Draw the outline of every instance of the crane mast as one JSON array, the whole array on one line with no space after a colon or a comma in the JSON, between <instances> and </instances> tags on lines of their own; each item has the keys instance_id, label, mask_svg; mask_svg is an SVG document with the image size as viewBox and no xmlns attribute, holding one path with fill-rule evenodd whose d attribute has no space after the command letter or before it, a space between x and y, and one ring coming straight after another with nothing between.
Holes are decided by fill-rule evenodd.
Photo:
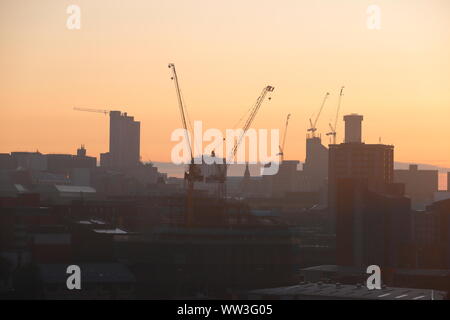
<instances>
[{"instance_id":1,"label":"crane mast","mask_svg":"<svg viewBox=\"0 0 450 320\"><path fill-rule=\"evenodd\" d=\"M190 140L188 132L189 132L188 129L186 113L186 108L183 102L183 100L178 80L178 77L175 66L172 62L167 66L172 69L172 78L170 79L174 80L175 87L176 91L178 104L182 123L182 125L185 131L186 136L186 140L188 144L191 161L191 163L194 159Z\"/></svg>"},{"instance_id":2,"label":"crane mast","mask_svg":"<svg viewBox=\"0 0 450 320\"><path fill-rule=\"evenodd\" d=\"M172 80L174 80L180 114L183 127L184 128L189 149L190 162L188 170L185 174L184 178L188 185L187 192L186 214L185 221L187 227L191 227L194 221L193 212L193 199L194 185L195 181L201 181L202 179L199 169L194 163L194 157L189 136L187 116L186 107L184 104L178 80L178 77L175 66L172 62L168 66L172 71Z\"/></svg>"},{"instance_id":3,"label":"crane mast","mask_svg":"<svg viewBox=\"0 0 450 320\"><path fill-rule=\"evenodd\" d=\"M336 135L337 123L339 115L341 104L343 94L344 86L342 86L340 90L339 98L338 99L338 104L335 118L334 127L330 122L329 125L331 131L326 134L328 136L332 136L332 143L335 144L336 144Z\"/></svg>"},{"instance_id":4,"label":"crane mast","mask_svg":"<svg viewBox=\"0 0 450 320\"><path fill-rule=\"evenodd\" d=\"M286 138L289 121L291 114L288 114L286 118L285 127L283 138L281 146L279 146L279 151L280 151L278 155L282 156L281 157L281 162L285 161L284 160L284 153Z\"/></svg>"},{"instance_id":5,"label":"crane mast","mask_svg":"<svg viewBox=\"0 0 450 320\"><path fill-rule=\"evenodd\" d=\"M306 130L309 131L312 133L312 137L315 137L315 133L317 130L317 123L326 102L326 101L330 94L331 93L327 92L324 97L318 113L316 117L314 122L312 122L311 118L309 119L310 123L310 128Z\"/></svg>"},{"instance_id":6,"label":"crane mast","mask_svg":"<svg viewBox=\"0 0 450 320\"><path fill-rule=\"evenodd\" d=\"M251 109L250 114L245 123L243 127L243 131L235 143L229 156L224 166L222 166L222 169L219 175L216 179L218 180L219 184L219 188L218 192L219 198L224 198L226 195L226 187L225 182L226 180L227 170L232 161L236 155L237 152L242 141L256 116L257 113L265 99L267 94L274 91L274 86L265 86ZM271 97L268 98L270 101Z\"/></svg>"},{"instance_id":7,"label":"crane mast","mask_svg":"<svg viewBox=\"0 0 450 320\"><path fill-rule=\"evenodd\" d=\"M264 100L267 94L274 91L274 87L270 86L266 86L262 91L260 95L252 108L249 116L244 125L243 130L239 138L236 142L233 148L230 156L230 160L232 160L235 156L240 145L246 133L250 127L254 119ZM227 160L227 165L228 167L229 163ZM270 96L269 99L270 101Z\"/></svg>"}]
</instances>

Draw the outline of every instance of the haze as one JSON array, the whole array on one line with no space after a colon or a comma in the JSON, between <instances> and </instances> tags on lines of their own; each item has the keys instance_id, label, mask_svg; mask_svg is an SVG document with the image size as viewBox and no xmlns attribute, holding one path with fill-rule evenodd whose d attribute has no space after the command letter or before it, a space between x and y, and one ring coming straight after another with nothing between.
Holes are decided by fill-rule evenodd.
<instances>
[{"instance_id":1,"label":"haze","mask_svg":"<svg viewBox=\"0 0 450 320\"><path fill-rule=\"evenodd\" d=\"M0 7L0 103L2 114L0 118L0 152L39 150L44 153L74 153L78 146L85 144L89 155L95 156L108 150L108 118L100 114L72 111L75 106L126 111L141 122L141 160L170 161L170 133L180 125L176 96L166 63L176 63L191 120L203 120L205 128L231 128L256 99L263 86L269 84L276 87L272 101L264 105L253 124L255 128L283 128L285 117L290 112L292 116L285 151L285 158L305 160L305 136L309 117L318 110L324 92L330 91L331 95L318 127L327 143L328 124L334 117L338 91L341 85L347 87L341 110L345 113L357 112L364 115L364 135L366 142L395 144L395 161L426 163L450 168L449 128L450 109L450 2L446 0L417 0L267 1L261 0L135 1L46 1L2 0ZM378 4L382 10L382 29L377 32L366 28L366 9L371 4ZM66 25L66 9L71 3L81 6L81 30L67 30ZM343 125L341 120L338 127L338 141L343 137Z\"/></svg>"}]
</instances>

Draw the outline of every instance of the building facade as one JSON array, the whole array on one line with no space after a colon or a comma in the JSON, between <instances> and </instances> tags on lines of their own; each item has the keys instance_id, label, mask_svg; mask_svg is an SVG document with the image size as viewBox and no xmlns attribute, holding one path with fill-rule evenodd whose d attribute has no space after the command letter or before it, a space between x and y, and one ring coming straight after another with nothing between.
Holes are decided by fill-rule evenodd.
<instances>
[{"instance_id":1,"label":"building facade","mask_svg":"<svg viewBox=\"0 0 450 320\"><path fill-rule=\"evenodd\" d=\"M411 198L413 208L420 209L424 209L426 205L433 203L434 194L438 191L438 170L419 170L418 165L410 165L408 170L394 170L394 181L405 185L405 194Z\"/></svg>"},{"instance_id":2,"label":"building facade","mask_svg":"<svg viewBox=\"0 0 450 320\"><path fill-rule=\"evenodd\" d=\"M329 150L323 145L320 137L307 137L306 142L306 155L305 162L303 166L303 172L306 179L306 185L302 191L321 191L326 184L327 177L328 173L328 156Z\"/></svg>"},{"instance_id":3,"label":"building facade","mask_svg":"<svg viewBox=\"0 0 450 320\"><path fill-rule=\"evenodd\" d=\"M336 207L336 261L338 265L365 267L376 264L381 267L392 267L407 266L411 260L408 254L408 249L412 239L410 203L409 199L403 196L377 193L369 190L366 179L347 178L338 180Z\"/></svg>"},{"instance_id":4,"label":"building facade","mask_svg":"<svg viewBox=\"0 0 450 320\"><path fill-rule=\"evenodd\" d=\"M329 152L328 187L328 204L330 215L331 228L333 227L336 214L335 210L336 208L338 180L342 179L357 179L361 181L365 181L369 190L375 192L384 193L392 190L394 179L394 146L381 144L366 144L361 141L361 127L362 116L354 115L344 116L346 123L345 143L330 145Z\"/></svg>"}]
</instances>

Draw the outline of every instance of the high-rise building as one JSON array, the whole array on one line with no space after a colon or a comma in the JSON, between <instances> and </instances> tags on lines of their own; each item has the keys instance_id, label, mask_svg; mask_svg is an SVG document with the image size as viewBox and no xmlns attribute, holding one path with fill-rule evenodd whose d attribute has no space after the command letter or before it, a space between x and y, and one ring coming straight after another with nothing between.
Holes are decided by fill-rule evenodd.
<instances>
[{"instance_id":1,"label":"high-rise building","mask_svg":"<svg viewBox=\"0 0 450 320\"><path fill-rule=\"evenodd\" d=\"M345 126L345 142L340 144L333 144L329 146L328 195L328 204L330 228L333 230L335 228L337 192L339 179L347 179L351 178L366 182L368 190L380 193L393 192L393 189L400 186L393 185L394 179L394 146L381 144L367 144L362 142L361 131L361 122L364 117L354 114L344 116ZM397 190L397 194L401 194L403 190Z\"/></svg>"},{"instance_id":2,"label":"high-rise building","mask_svg":"<svg viewBox=\"0 0 450 320\"><path fill-rule=\"evenodd\" d=\"M394 146L381 144L366 144L362 142L361 135L361 122L363 117L359 115L353 114L344 116L345 126L345 142L340 144L329 145L329 168L328 172L329 192L329 206L332 211L336 197L336 188L338 180L344 178L355 178L367 180L368 187L371 191L380 192L385 192L388 186L394 182Z\"/></svg>"},{"instance_id":3,"label":"high-rise building","mask_svg":"<svg viewBox=\"0 0 450 320\"><path fill-rule=\"evenodd\" d=\"M367 180L369 188L373 191L384 192L387 185L394 182L394 159L393 161L394 146L390 145L376 144L352 143L343 143L338 145L330 145L329 164L329 195L333 194L335 185L338 179L343 178L358 178Z\"/></svg>"},{"instance_id":4,"label":"high-rise building","mask_svg":"<svg viewBox=\"0 0 450 320\"><path fill-rule=\"evenodd\" d=\"M410 231L410 200L403 196L405 187L401 184L394 184L394 146L379 144L366 144L362 142L361 127L363 116L353 114L344 116L345 126L345 143L330 145L329 154L329 208L331 225L336 232L336 240L337 260L338 264L364 266L375 264L382 266L397 266L407 261L405 252L411 236Z\"/></svg>"},{"instance_id":5,"label":"high-rise building","mask_svg":"<svg viewBox=\"0 0 450 320\"><path fill-rule=\"evenodd\" d=\"M101 154L101 166L105 167L120 168L132 168L138 166L140 159L140 122L133 120L135 118L119 111L110 111L110 133L109 152Z\"/></svg>"},{"instance_id":6,"label":"high-rise building","mask_svg":"<svg viewBox=\"0 0 450 320\"><path fill-rule=\"evenodd\" d=\"M321 141L321 137L308 136L306 140L306 157L305 162L303 166L303 171L307 185L305 186L304 191L312 191L316 192L321 191L326 184L326 181L328 173L328 149L323 145Z\"/></svg>"}]
</instances>

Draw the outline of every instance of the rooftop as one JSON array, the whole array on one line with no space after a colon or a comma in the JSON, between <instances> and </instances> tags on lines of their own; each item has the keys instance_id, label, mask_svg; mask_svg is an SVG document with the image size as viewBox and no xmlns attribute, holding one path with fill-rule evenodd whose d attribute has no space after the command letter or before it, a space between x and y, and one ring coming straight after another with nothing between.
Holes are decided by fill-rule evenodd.
<instances>
[{"instance_id":1,"label":"rooftop","mask_svg":"<svg viewBox=\"0 0 450 320\"><path fill-rule=\"evenodd\" d=\"M97 191L93 188L88 186L82 186L62 185L55 185L55 187L59 192L84 193L94 193Z\"/></svg>"},{"instance_id":2,"label":"rooftop","mask_svg":"<svg viewBox=\"0 0 450 320\"><path fill-rule=\"evenodd\" d=\"M330 265L321 265L300 269L300 271L313 272L326 272L330 273L351 274L362 274L366 275L366 271L364 268L348 266ZM401 268L393 270L396 275L421 276L427 276L446 277L450 277L450 269L408 269Z\"/></svg>"},{"instance_id":3,"label":"rooftop","mask_svg":"<svg viewBox=\"0 0 450 320\"><path fill-rule=\"evenodd\" d=\"M128 232L118 228L113 228L115 229L94 229L93 231L96 233L112 234L119 235L128 234Z\"/></svg>"},{"instance_id":4,"label":"rooftop","mask_svg":"<svg viewBox=\"0 0 450 320\"><path fill-rule=\"evenodd\" d=\"M445 292L425 289L400 288L392 287L386 287L379 290L370 290L366 287L362 285L324 284L320 283L303 283L293 286L255 290L246 292L253 297L272 296L277 296L281 299L288 297L295 299L334 299L377 300L443 300L445 296Z\"/></svg>"}]
</instances>

